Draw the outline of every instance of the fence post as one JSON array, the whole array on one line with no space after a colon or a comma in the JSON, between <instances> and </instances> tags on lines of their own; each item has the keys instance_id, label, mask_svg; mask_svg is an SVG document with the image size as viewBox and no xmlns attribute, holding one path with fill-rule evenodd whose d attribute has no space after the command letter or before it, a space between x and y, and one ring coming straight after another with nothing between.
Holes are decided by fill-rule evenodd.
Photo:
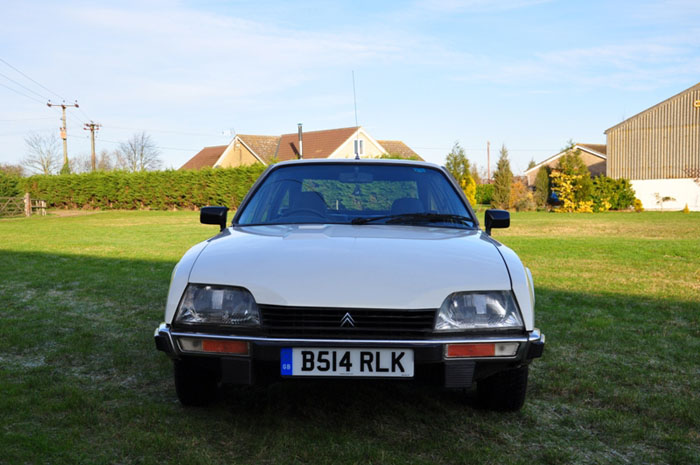
<instances>
[{"instance_id":1,"label":"fence post","mask_svg":"<svg viewBox=\"0 0 700 465\"><path fill-rule=\"evenodd\" d=\"M30 215L31 217L31 200L30 193L26 192L24 198L24 202L25 216L29 217Z\"/></svg>"}]
</instances>

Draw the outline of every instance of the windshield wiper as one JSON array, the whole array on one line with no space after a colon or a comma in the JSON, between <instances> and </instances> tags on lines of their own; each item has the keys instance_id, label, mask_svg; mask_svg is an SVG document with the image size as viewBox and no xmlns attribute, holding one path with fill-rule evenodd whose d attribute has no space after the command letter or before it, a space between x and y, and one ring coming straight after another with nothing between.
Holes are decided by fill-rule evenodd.
<instances>
[{"instance_id":1,"label":"windshield wiper","mask_svg":"<svg viewBox=\"0 0 700 465\"><path fill-rule=\"evenodd\" d=\"M435 213L405 213L401 214L388 215L373 217L357 217L352 219L351 223L357 225L365 224L382 220L387 220L386 223L391 224L416 221L417 222L426 222L430 223L441 222L455 223L464 224L472 226L473 222L471 218L460 215Z\"/></svg>"}]
</instances>

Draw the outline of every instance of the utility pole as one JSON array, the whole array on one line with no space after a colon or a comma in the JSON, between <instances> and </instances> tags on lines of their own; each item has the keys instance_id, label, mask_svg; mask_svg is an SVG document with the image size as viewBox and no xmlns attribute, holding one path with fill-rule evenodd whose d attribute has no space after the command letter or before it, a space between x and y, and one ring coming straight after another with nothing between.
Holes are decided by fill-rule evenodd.
<instances>
[{"instance_id":1,"label":"utility pole","mask_svg":"<svg viewBox=\"0 0 700 465\"><path fill-rule=\"evenodd\" d=\"M67 136L66 113L66 108L71 107L80 108L76 100L74 104L65 104L65 102L61 104L52 104L50 99L47 104L48 107L60 106L62 109L62 126L60 129L61 133L61 137L63 141L64 167L68 165L67 142Z\"/></svg>"},{"instance_id":2,"label":"utility pole","mask_svg":"<svg viewBox=\"0 0 700 465\"><path fill-rule=\"evenodd\" d=\"M98 131L101 126L100 124L97 124L92 121L90 123L86 123L83 129L91 131L91 168L92 172L96 171L96 165L95 142L95 131Z\"/></svg>"},{"instance_id":3,"label":"utility pole","mask_svg":"<svg viewBox=\"0 0 700 465\"><path fill-rule=\"evenodd\" d=\"M490 141L487 141L487 183L490 183L491 178L490 173Z\"/></svg>"}]
</instances>

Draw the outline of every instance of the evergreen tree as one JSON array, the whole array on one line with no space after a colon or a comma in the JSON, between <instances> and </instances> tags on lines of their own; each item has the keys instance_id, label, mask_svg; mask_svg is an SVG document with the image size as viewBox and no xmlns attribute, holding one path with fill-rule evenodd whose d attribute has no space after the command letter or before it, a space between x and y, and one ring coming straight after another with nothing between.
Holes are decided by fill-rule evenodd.
<instances>
[{"instance_id":1,"label":"evergreen tree","mask_svg":"<svg viewBox=\"0 0 700 465\"><path fill-rule=\"evenodd\" d=\"M503 145L500 151L500 155L494 175L494 191L492 205L497 208L507 209L509 206L511 185L513 180L513 176L510 165L507 148Z\"/></svg>"},{"instance_id":2,"label":"evergreen tree","mask_svg":"<svg viewBox=\"0 0 700 465\"><path fill-rule=\"evenodd\" d=\"M466 156L465 151L458 142L455 142L452 149L446 158L445 168L449 171L461 187L470 203L476 206L476 184L471 174L470 162Z\"/></svg>"},{"instance_id":3,"label":"evergreen tree","mask_svg":"<svg viewBox=\"0 0 700 465\"><path fill-rule=\"evenodd\" d=\"M542 166L537 173L534 184L535 190L534 197L538 208L545 208L551 193L550 186L550 168L547 166Z\"/></svg>"},{"instance_id":4,"label":"evergreen tree","mask_svg":"<svg viewBox=\"0 0 700 465\"><path fill-rule=\"evenodd\" d=\"M472 163L474 164L471 164L471 175L477 185L479 185L483 183L477 166L476 163Z\"/></svg>"},{"instance_id":5,"label":"evergreen tree","mask_svg":"<svg viewBox=\"0 0 700 465\"><path fill-rule=\"evenodd\" d=\"M581 176L575 179L572 186L574 195L574 201L577 203L590 200L593 185L589 170L582 158L581 153L579 149L574 149L572 145L568 150L566 154L559 158L557 168L561 173L571 176Z\"/></svg>"}]
</instances>

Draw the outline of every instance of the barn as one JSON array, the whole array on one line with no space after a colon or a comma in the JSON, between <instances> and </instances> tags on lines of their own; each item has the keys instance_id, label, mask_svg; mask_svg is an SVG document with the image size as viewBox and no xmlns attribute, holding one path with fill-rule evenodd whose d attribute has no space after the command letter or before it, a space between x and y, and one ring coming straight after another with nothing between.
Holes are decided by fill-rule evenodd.
<instances>
[{"instance_id":1,"label":"barn","mask_svg":"<svg viewBox=\"0 0 700 465\"><path fill-rule=\"evenodd\" d=\"M700 211L700 83L691 87L627 119L605 131L607 138L607 156L606 175L615 178L626 178L630 180L637 196L642 202L645 209L682 209L687 204L690 210Z\"/></svg>"}]
</instances>

